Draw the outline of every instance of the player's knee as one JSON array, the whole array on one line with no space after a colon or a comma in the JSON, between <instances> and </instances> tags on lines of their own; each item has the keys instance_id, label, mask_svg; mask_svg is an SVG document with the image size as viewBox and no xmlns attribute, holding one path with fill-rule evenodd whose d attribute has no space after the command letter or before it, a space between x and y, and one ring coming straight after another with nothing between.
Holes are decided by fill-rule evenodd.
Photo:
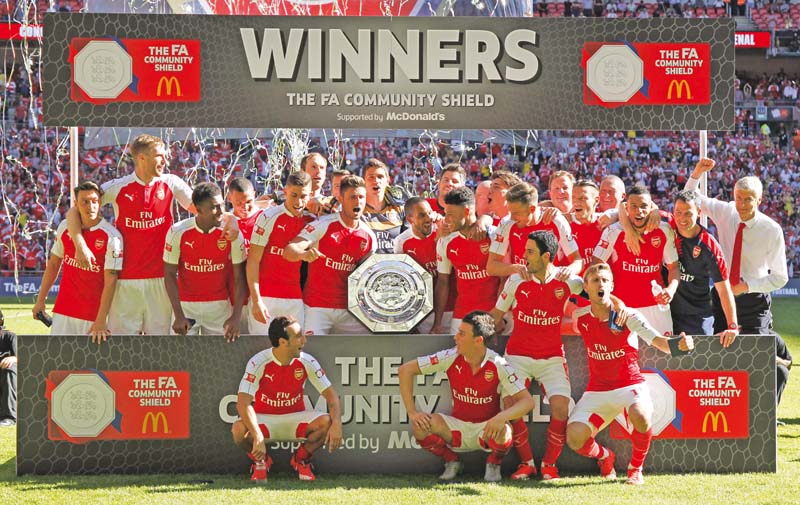
<instances>
[{"instance_id":1,"label":"player's knee","mask_svg":"<svg viewBox=\"0 0 800 505\"><path fill-rule=\"evenodd\" d=\"M558 420L565 420L568 418L569 410L569 398L561 395L554 395L549 399L551 412L551 417Z\"/></svg>"},{"instance_id":2,"label":"player's knee","mask_svg":"<svg viewBox=\"0 0 800 505\"><path fill-rule=\"evenodd\" d=\"M566 440L569 447L574 451L578 451L587 441L591 434L586 431L579 423L570 423L567 427Z\"/></svg>"},{"instance_id":3,"label":"player's knee","mask_svg":"<svg viewBox=\"0 0 800 505\"><path fill-rule=\"evenodd\" d=\"M512 442L513 432L511 426L507 423L504 430L500 432L495 440L495 442L504 446L508 445Z\"/></svg>"},{"instance_id":4,"label":"player's knee","mask_svg":"<svg viewBox=\"0 0 800 505\"><path fill-rule=\"evenodd\" d=\"M641 433L645 432L650 429L652 425L651 420L651 416L649 412L636 410L630 410L628 414L631 423L635 429Z\"/></svg>"},{"instance_id":5,"label":"player's knee","mask_svg":"<svg viewBox=\"0 0 800 505\"><path fill-rule=\"evenodd\" d=\"M233 423L231 430L232 434L235 442L241 440L245 437L247 431L245 427L243 421L238 420Z\"/></svg>"},{"instance_id":6,"label":"player's knee","mask_svg":"<svg viewBox=\"0 0 800 505\"><path fill-rule=\"evenodd\" d=\"M442 433L449 432L450 428L441 416L437 414L433 414L431 417L431 427L430 432L441 435Z\"/></svg>"}]
</instances>

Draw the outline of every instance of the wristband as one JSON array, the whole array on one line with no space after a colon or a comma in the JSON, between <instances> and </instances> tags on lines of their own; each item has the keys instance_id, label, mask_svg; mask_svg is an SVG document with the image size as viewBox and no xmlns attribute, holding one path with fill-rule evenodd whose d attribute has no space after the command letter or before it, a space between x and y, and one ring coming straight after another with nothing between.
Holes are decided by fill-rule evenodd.
<instances>
[{"instance_id":1,"label":"wristband","mask_svg":"<svg viewBox=\"0 0 800 505\"><path fill-rule=\"evenodd\" d=\"M682 337L674 337L667 340L670 351L672 357L676 357L690 354L690 351L684 351L679 348L679 344Z\"/></svg>"},{"instance_id":2,"label":"wristband","mask_svg":"<svg viewBox=\"0 0 800 505\"><path fill-rule=\"evenodd\" d=\"M728 327L728 330L733 330L737 332L738 334L741 329L741 328L737 323L733 322L734 323L730 323Z\"/></svg>"}]
</instances>

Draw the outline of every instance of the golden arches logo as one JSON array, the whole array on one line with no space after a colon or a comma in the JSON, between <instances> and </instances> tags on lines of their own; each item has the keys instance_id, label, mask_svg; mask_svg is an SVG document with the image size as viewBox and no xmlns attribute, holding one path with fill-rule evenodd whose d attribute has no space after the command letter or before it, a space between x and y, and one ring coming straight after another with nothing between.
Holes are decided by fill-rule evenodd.
<instances>
[{"instance_id":1,"label":"golden arches logo","mask_svg":"<svg viewBox=\"0 0 800 505\"><path fill-rule=\"evenodd\" d=\"M175 93L178 97L182 96L181 88L178 79L174 76L166 77L168 76L162 76L159 80L157 87L157 96L161 97L162 93L162 86L166 87L166 96L172 96L172 90L174 85L176 93Z\"/></svg>"},{"instance_id":2,"label":"golden arches logo","mask_svg":"<svg viewBox=\"0 0 800 505\"><path fill-rule=\"evenodd\" d=\"M157 412L149 411L145 416L142 424L141 431L142 434L147 434L147 429L148 421L150 421L150 431L154 433L158 433L159 420L163 429L163 433L166 434L169 432L168 422L166 417L163 412Z\"/></svg>"},{"instance_id":3,"label":"golden arches logo","mask_svg":"<svg viewBox=\"0 0 800 505\"><path fill-rule=\"evenodd\" d=\"M673 91L676 91L676 98L681 99L685 88L686 99L692 99L691 89L687 81L684 79L681 80L673 79L670 84L668 88L667 99L672 99Z\"/></svg>"},{"instance_id":4,"label":"golden arches logo","mask_svg":"<svg viewBox=\"0 0 800 505\"><path fill-rule=\"evenodd\" d=\"M729 433L730 431L726 415L721 411L711 412L713 411L707 411L704 416L701 431L705 434L708 430L708 421L711 420L711 431L715 433L719 431L720 425L722 423L722 433Z\"/></svg>"}]
</instances>

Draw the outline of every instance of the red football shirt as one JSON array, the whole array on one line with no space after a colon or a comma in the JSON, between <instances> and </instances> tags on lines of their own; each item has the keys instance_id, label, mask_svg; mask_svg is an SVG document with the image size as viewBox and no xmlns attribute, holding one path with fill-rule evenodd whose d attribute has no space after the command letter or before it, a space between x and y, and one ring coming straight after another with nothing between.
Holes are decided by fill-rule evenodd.
<instances>
[{"instance_id":1,"label":"red football shirt","mask_svg":"<svg viewBox=\"0 0 800 505\"><path fill-rule=\"evenodd\" d=\"M453 405L451 416L464 421L478 423L489 420L501 410L500 399L500 390L511 396L525 389L523 381L519 379L514 370L505 360L491 349L487 349L485 357L477 373L473 373L472 368L461 355L457 353L456 348L449 348L432 355L419 357L418 362L421 372L426 375L446 370L451 390Z\"/></svg>"},{"instance_id":2,"label":"red football shirt","mask_svg":"<svg viewBox=\"0 0 800 505\"><path fill-rule=\"evenodd\" d=\"M488 260L490 242L489 238L479 241L468 240L465 236L455 231L437 243L437 268L439 273L450 275L455 268L458 295L454 309L453 318L460 319L469 312L475 310L489 311L494 307L499 285L499 278L488 274L486 267Z\"/></svg>"},{"instance_id":3,"label":"red football shirt","mask_svg":"<svg viewBox=\"0 0 800 505\"><path fill-rule=\"evenodd\" d=\"M87 321L94 321L97 315L104 286L104 270L121 270L123 259L123 243L119 232L110 224L103 219L92 228L81 230L87 245L94 254L98 262L103 258L103 268L96 264L87 269L81 268L75 258L75 246L68 235L66 219L60 223L55 235L56 240L50 253L62 259L62 274L58 295L52 312Z\"/></svg>"},{"instance_id":4,"label":"red football shirt","mask_svg":"<svg viewBox=\"0 0 800 505\"><path fill-rule=\"evenodd\" d=\"M255 224L260 215L261 215L262 211L259 211L246 218L241 218L237 219L238 226L243 238L245 247L245 252L249 252L251 238Z\"/></svg>"},{"instance_id":5,"label":"red football shirt","mask_svg":"<svg viewBox=\"0 0 800 505\"><path fill-rule=\"evenodd\" d=\"M359 220L357 229L346 228L338 212L321 218L317 221L307 225L298 236L311 242L324 256L309 264L308 277L303 294L304 303L311 307L346 309L348 305L347 286L347 278L363 258L377 249L377 241L375 235L366 223Z\"/></svg>"},{"instance_id":6,"label":"red football shirt","mask_svg":"<svg viewBox=\"0 0 800 505\"><path fill-rule=\"evenodd\" d=\"M230 299L227 280L233 264L239 264L245 261L244 242L241 234L232 242L224 238L223 231L219 228L213 228L208 234L196 226L195 218L192 217L175 224L168 233L164 247L163 262L178 266L178 283L181 301L214 301Z\"/></svg>"},{"instance_id":7,"label":"red football shirt","mask_svg":"<svg viewBox=\"0 0 800 505\"><path fill-rule=\"evenodd\" d=\"M105 193L102 198L102 205L112 203L114 210L116 227L120 231L127 250L119 279L138 279L163 278L163 262L160 254L166 235L173 223L172 206L174 197L185 209L191 205L191 188L177 176L168 173L153 179L147 186L134 173L125 177L108 181L101 186Z\"/></svg>"},{"instance_id":8,"label":"red football shirt","mask_svg":"<svg viewBox=\"0 0 800 505\"><path fill-rule=\"evenodd\" d=\"M508 217L501 221L491 245L490 252L503 256L510 250L512 263L524 265L527 263L524 256L529 234L535 231L551 231L559 242L559 257L565 258L577 251L578 247L572 236L569 224L563 216L559 215L550 224L545 224L541 221L524 227L520 227ZM564 262L553 261L558 265Z\"/></svg>"},{"instance_id":9,"label":"red football shirt","mask_svg":"<svg viewBox=\"0 0 800 505\"><path fill-rule=\"evenodd\" d=\"M644 235L644 242L640 244L640 255L636 256L629 252L624 241L625 232L618 222L603 231L600 242L592 255L609 263L614 277L614 294L628 306L633 308L652 306L657 304L651 290L651 281L656 280L658 284L663 286L661 271L662 264L666 265L679 261L674 240L674 233L667 223L662 222L657 230Z\"/></svg>"},{"instance_id":10,"label":"red football shirt","mask_svg":"<svg viewBox=\"0 0 800 505\"><path fill-rule=\"evenodd\" d=\"M301 262L289 262L283 258L284 247L299 234L307 223L307 218L303 215L294 217L283 204L263 211L256 222L250 243L264 248L259 268L259 291L262 296L267 297L291 299L298 299L302 298L300 283L300 272Z\"/></svg>"},{"instance_id":11,"label":"red football shirt","mask_svg":"<svg viewBox=\"0 0 800 505\"><path fill-rule=\"evenodd\" d=\"M435 229L427 238L420 238L415 235L410 227L396 238L394 252L399 254L403 253L408 254L424 268L433 275L435 284L435 280L438 274L436 255L436 233ZM452 312L454 308L457 297L457 286L455 277L451 275L448 299L444 310L447 312Z\"/></svg>"},{"instance_id":12,"label":"red football shirt","mask_svg":"<svg viewBox=\"0 0 800 505\"><path fill-rule=\"evenodd\" d=\"M293 360L287 365L283 365L274 357L272 347L262 351L252 357L249 361L237 392L248 394L254 398L254 409L256 413L274 415L305 411L303 396L304 385L308 379L320 394L332 385L317 360L307 353L301 352L300 357Z\"/></svg>"},{"instance_id":13,"label":"red football shirt","mask_svg":"<svg viewBox=\"0 0 800 505\"><path fill-rule=\"evenodd\" d=\"M599 244L603 230L598 225L597 219L593 222L584 224L580 223L573 218L570 224L572 235L577 244L583 263L583 268L580 274L582 275L585 271L592 263L593 254L596 247Z\"/></svg>"},{"instance_id":14,"label":"red football shirt","mask_svg":"<svg viewBox=\"0 0 800 505\"><path fill-rule=\"evenodd\" d=\"M637 335L649 344L659 335L637 310L631 311L625 329L617 333L609 329L607 320L601 321L591 313L591 305L577 310L574 315L578 322L578 327L583 339L587 352L590 375L586 391L607 391L637 384L644 382L644 378L641 374L638 362L638 340Z\"/></svg>"},{"instance_id":15,"label":"red football shirt","mask_svg":"<svg viewBox=\"0 0 800 505\"><path fill-rule=\"evenodd\" d=\"M567 282L558 281L552 276L547 277L543 283L535 278L529 281L523 281L519 274L512 274L508 279L495 307L504 313L513 308L514 320L514 327L506 347L506 354L525 356L537 359L544 359L564 355L561 334L561 321L564 315L565 305L571 293L580 293L582 289L582 280L578 277L573 277Z\"/></svg>"}]
</instances>

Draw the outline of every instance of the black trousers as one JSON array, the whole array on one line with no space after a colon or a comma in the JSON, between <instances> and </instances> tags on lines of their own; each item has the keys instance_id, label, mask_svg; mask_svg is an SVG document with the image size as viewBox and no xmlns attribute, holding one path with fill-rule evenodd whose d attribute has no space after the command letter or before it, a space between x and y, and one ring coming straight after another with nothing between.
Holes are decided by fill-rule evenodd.
<instances>
[{"instance_id":1,"label":"black trousers","mask_svg":"<svg viewBox=\"0 0 800 505\"><path fill-rule=\"evenodd\" d=\"M740 333L764 335L773 334L773 320L771 310L771 295L767 293L746 293L735 298L738 322L741 328ZM714 332L718 333L727 328L727 320L725 316L716 290L712 290L712 299L714 314Z\"/></svg>"},{"instance_id":2,"label":"black trousers","mask_svg":"<svg viewBox=\"0 0 800 505\"><path fill-rule=\"evenodd\" d=\"M0 369L0 419L7 418L17 419L17 366L15 365L7 369Z\"/></svg>"},{"instance_id":3,"label":"black trousers","mask_svg":"<svg viewBox=\"0 0 800 505\"><path fill-rule=\"evenodd\" d=\"M789 372L788 368L782 365L778 364L777 366L776 385L776 401L777 399L776 405L780 404L782 394L789 377Z\"/></svg>"}]
</instances>

